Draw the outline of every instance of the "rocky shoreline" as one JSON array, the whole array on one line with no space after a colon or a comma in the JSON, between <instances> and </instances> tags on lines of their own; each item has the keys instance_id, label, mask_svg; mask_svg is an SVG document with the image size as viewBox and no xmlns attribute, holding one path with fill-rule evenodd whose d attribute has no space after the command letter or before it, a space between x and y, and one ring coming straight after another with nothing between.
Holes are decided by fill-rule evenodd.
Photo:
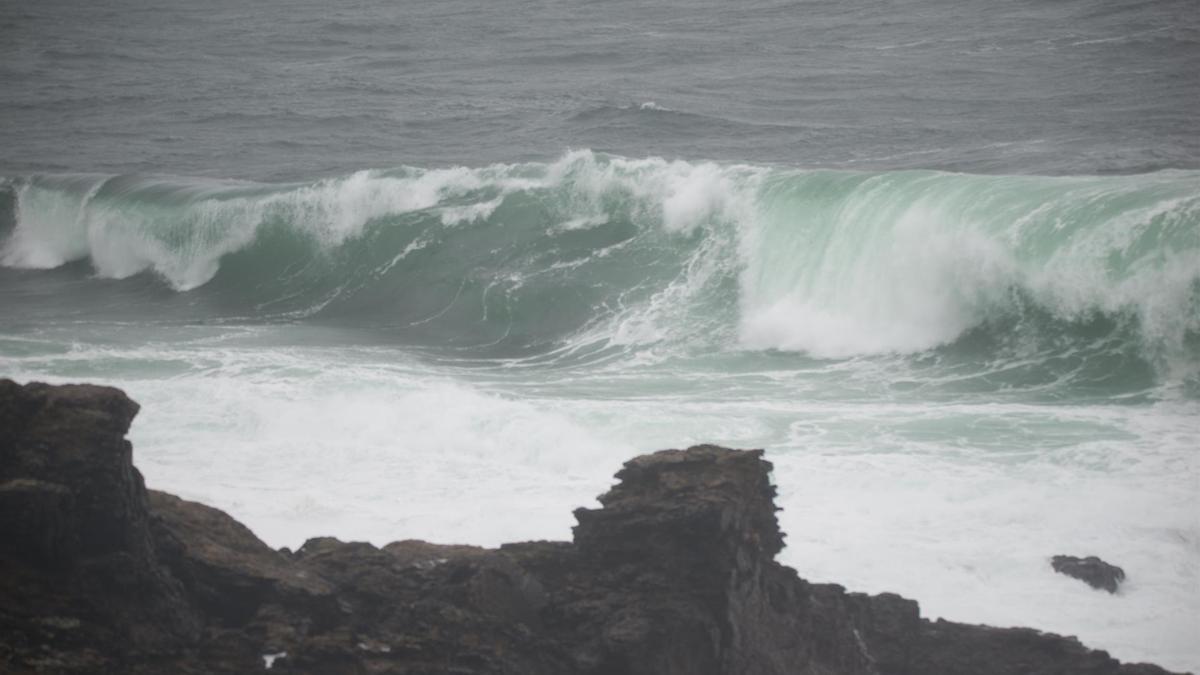
<instances>
[{"instance_id":1,"label":"rocky shoreline","mask_svg":"<svg viewBox=\"0 0 1200 675\"><path fill-rule=\"evenodd\" d=\"M1148 664L1123 664L1070 638L1023 628L998 628L921 619L917 603L893 594L851 594L838 585L809 583L774 559L784 545L763 453L706 446L664 451L629 460L597 509L578 509L573 542L524 542L493 549L402 541L380 547L328 538L311 539L295 552L271 549L222 511L145 488L125 435L139 407L118 389L87 385L20 384L0 379L0 671L8 673L347 673L581 675L705 675L712 674L901 675L1158 674L1168 672Z\"/></svg>"}]
</instances>

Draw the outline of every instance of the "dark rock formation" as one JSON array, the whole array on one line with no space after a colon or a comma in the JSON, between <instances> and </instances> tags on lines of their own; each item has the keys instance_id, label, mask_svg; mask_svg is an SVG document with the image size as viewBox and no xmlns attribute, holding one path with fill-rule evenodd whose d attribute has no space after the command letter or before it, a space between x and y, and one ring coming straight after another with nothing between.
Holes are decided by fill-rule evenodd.
<instances>
[{"instance_id":1,"label":"dark rock formation","mask_svg":"<svg viewBox=\"0 0 1200 675\"><path fill-rule=\"evenodd\" d=\"M297 551L274 551L222 511L144 488L123 435L138 407L115 389L84 386L57 387L0 383L0 672L135 673L241 673L262 671L300 673L421 673L568 675L710 674L899 675L1160 674L1154 665L1123 665L1070 639L1026 629L1006 629L922 620L916 603L897 596L846 593L841 586L809 583L773 560L783 544L763 453L702 446L639 457L627 463L599 509L579 509L574 542L527 542L491 549L401 541L381 548L329 538L312 539Z\"/></svg>"},{"instance_id":2,"label":"dark rock formation","mask_svg":"<svg viewBox=\"0 0 1200 675\"><path fill-rule=\"evenodd\" d=\"M1110 593L1116 593L1118 586L1125 578L1125 574L1122 568L1110 564L1095 556L1089 556L1084 558L1062 555L1056 555L1051 560L1052 567L1056 572L1082 580L1094 588L1106 590Z\"/></svg>"},{"instance_id":3,"label":"dark rock formation","mask_svg":"<svg viewBox=\"0 0 1200 675\"><path fill-rule=\"evenodd\" d=\"M162 564L151 531L151 516L142 477L131 463L131 446L123 437L139 407L118 390L104 387L31 384L24 387L0 379L0 616L0 670L95 671L100 664L121 661L153 664L180 646L199 638L202 616L184 600L183 586Z\"/></svg>"}]
</instances>

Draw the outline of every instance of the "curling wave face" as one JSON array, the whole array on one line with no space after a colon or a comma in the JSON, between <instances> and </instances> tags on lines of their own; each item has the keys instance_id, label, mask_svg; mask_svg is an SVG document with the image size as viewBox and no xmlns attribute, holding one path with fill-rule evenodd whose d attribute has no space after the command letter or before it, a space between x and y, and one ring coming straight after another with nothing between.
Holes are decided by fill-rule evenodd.
<instances>
[{"instance_id":1,"label":"curling wave face","mask_svg":"<svg viewBox=\"0 0 1200 675\"><path fill-rule=\"evenodd\" d=\"M627 158L580 151L549 163L364 171L311 183L273 184L137 176L47 175L17 177L0 190L0 371L19 380L112 382L148 404L132 433L148 483L228 510L280 547L322 534L380 543L409 537L477 543L569 537L571 509L604 489L620 462L639 452L704 442L769 450L790 542L784 558L806 578L919 597L932 616L997 625L1023 624L1074 636L1128 661L1149 660L1193 671L1200 655L1181 616L1196 616L1198 412L1200 408L1200 171L1098 177L991 176L920 171L857 172ZM1059 551L1091 552L1135 570L1127 595L1094 594L1049 570L1044 557Z\"/></svg>"},{"instance_id":2,"label":"curling wave face","mask_svg":"<svg viewBox=\"0 0 1200 675\"><path fill-rule=\"evenodd\" d=\"M277 185L139 176L41 175L11 181L13 219L0 251L3 267L42 269L86 264L97 277L136 284L147 318L162 317L333 324L375 329L404 344L433 345L484 357L544 354L571 356L652 351L677 355L797 352L820 360L890 354L929 355L1033 354L1110 379L1114 368L1133 378L1194 382L1200 361L1200 173L1187 171L1104 177L986 176L920 171L865 173L624 158L577 150L553 162L475 168L370 170L308 184ZM91 298L79 311L101 311Z\"/></svg>"}]
</instances>

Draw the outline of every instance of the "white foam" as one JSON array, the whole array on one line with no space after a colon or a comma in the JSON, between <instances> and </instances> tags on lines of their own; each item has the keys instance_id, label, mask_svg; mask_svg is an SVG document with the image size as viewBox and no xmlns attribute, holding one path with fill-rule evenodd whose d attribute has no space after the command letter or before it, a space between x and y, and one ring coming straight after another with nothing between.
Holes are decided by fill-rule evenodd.
<instances>
[{"instance_id":1,"label":"white foam","mask_svg":"<svg viewBox=\"0 0 1200 675\"><path fill-rule=\"evenodd\" d=\"M1083 421L1144 432L1144 436L1110 441L1081 439L1056 450L1015 445L1012 435L988 432L991 450L967 441L959 453L947 453L945 445L902 434L847 455L827 438L805 442L812 428L804 428L797 444L808 451L778 451L772 454L784 509L780 517L789 542L782 558L808 579L841 583L854 590L897 593L920 600L923 616L1003 626L1025 625L1080 638L1088 646L1105 649L1124 661L1152 661L1169 668L1193 670L1200 661L1195 624L1180 618L1200 616L1200 498L1195 477L1200 470L1195 453L1184 448L1200 446L1195 405L1184 410L1095 408L1071 411ZM1049 557L1059 553L1099 556L1123 567L1129 578L1116 596L1101 592L1050 570ZM863 411L859 424L902 428L912 420L911 411ZM993 407L984 420L1031 413ZM1014 420L1014 429L1029 428L1027 420Z\"/></svg>"},{"instance_id":2,"label":"white foam","mask_svg":"<svg viewBox=\"0 0 1200 675\"><path fill-rule=\"evenodd\" d=\"M444 208L442 212L442 224L451 226L483 220L491 216L503 201L502 196L495 199L465 206Z\"/></svg>"},{"instance_id":3,"label":"white foam","mask_svg":"<svg viewBox=\"0 0 1200 675\"><path fill-rule=\"evenodd\" d=\"M87 206L95 192L104 182L94 178L91 186L71 192L39 189L29 184L20 185L16 191L16 227L0 249L0 264L12 267L40 269L49 269L86 256L88 251L84 217Z\"/></svg>"},{"instance_id":4,"label":"white foam","mask_svg":"<svg viewBox=\"0 0 1200 675\"><path fill-rule=\"evenodd\" d=\"M229 509L273 545L296 546L306 538L324 533L381 544L404 538L469 541L494 545L510 539L568 537L573 508L593 503L614 470L634 449L578 425L554 410L553 404L506 399L445 378L397 369L381 371L329 364L316 373L296 354L296 378L249 380L233 362L203 378L171 383L130 383L129 390L140 400L155 401L153 417L143 415L132 438L140 449L138 461L151 485ZM212 402L197 409L197 400Z\"/></svg>"},{"instance_id":5,"label":"white foam","mask_svg":"<svg viewBox=\"0 0 1200 675\"><path fill-rule=\"evenodd\" d=\"M88 257L100 276L121 279L152 268L179 290L187 290L206 284L218 271L221 257L251 245L266 222L281 221L326 247L335 247L361 234L368 223L384 216L429 209L488 185L490 175L506 169L499 165L485 170L458 168L418 171L401 177L368 170L306 186L245 193L246 187L235 184L189 185L164 197L158 194L165 182L148 179L117 195L97 195L105 183L101 179L87 192L54 183L25 185L17 192L17 226L0 253L0 265L45 268ZM450 225L486 217L500 204L498 198L443 210L443 223Z\"/></svg>"},{"instance_id":6,"label":"white foam","mask_svg":"<svg viewBox=\"0 0 1200 675\"><path fill-rule=\"evenodd\" d=\"M1200 327L1190 298L1200 277L1200 249L1186 243L1195 232L1200 201L1194 197L1159 199L1141 207L1110 207L1104 216L1076 212L1093 202L1118 201L1130 186L1092 183L1037 184L1042 190L1054 189L1046 198L1026 195L1030 180L935 174L882 174L842 189L834 206L805 210L805 200L796 200L796 207L763 210L741 222L743 243L741 342L746 348L802 351L825 359L867 354L920 352L952 341L969 329L1013 309L1013 291L1023 291L1043 309L1063 320L1085 318L1092 312L1114 313L1130 311L1138 316L1146 342L1181 354L1186 333ZM795 179L820 185L824 173Z\"/></svg>"},{"instance_id":7,"label":"white foam","mask_svg":"<svg viewBox=\"0 0 1200 675\"><path fill-rule=\"evenodd\" d=\"M1072 635L1123 660L1151 660L1179 670L1200 666L1200 644L1185 617L1200 615L1200 454L1200 406L1194 401L1171 401L1150 406L1001 403L988 396L940 401L891 401L870 389L890 372L874 358L748 375L666 373L637 364L585 372L453 371L421 366L395 350L238 347L235 338L195 345L177 341L135 348L74 346L71 351L23 350L32 356L6 359L0 367L22 380L76 381L98 371L114 373L125 363L173 364L167 375L107 377L145 405L130 436L148 485L226 509L274 546L296 546L309 536L328 535L380 544L403 538L489 545L524 539L569 539L573 508L593 505L622 461L642 452L704 441L770 449L788 545L782 559L814 581L835 581L857 591L894 591L920 600L926 616L1003 625L1025 625ZM1047 558L1055 553L1096 554L1124 567L1130 576L1120 595L1108 596L1050 571Z\"/></svg>"}]
</instances>

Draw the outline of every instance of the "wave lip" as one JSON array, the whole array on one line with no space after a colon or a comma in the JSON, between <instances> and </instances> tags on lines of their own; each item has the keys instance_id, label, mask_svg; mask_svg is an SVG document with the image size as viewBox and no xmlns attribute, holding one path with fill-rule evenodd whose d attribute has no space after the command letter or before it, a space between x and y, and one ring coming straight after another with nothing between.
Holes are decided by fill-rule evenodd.
<instances>
[{"instance_id":1,"label":"wave lip","mask_svg":"<svg viewBox=\"0 0 1200 675\"><path fill-rule=\"evenodd\" d=\"M919 353L951 345L981 331L1007 332L1009 347L1054 348L1055 341L1100 340L1097 325L1148 360L1193 365L1200 357L1200 173L1183 171L1104 177L985 176L924 171L852 172L623 158L576 150L553 162L465 168L369 170L306 184L272 185L191 179L80 175L34 176L15 182L15 225L0 249L0 263L8 267L48 268L87 258L99 276L120 279L151 270L177 290L216 295L247 313L278 305L311 316L384 324L406 334L479 335L478 342L514 340L551 347L676 345L711 349L796 351L820 358Z\"/></svg>"},{"instance_id":2,"label":"wave lip","mask_svg":"<svg viewBox=\"0 0 1200 675\"><path fill-rule=\"evenodd\" d=\"M309 240L314 248L331 249L361 235L366 224L375 218L430 208L442 200L479 187L481 179L466 168L417 172L406 170L395 173L365 171L308 185L266 185L128 176L38 176L17 187L16 227L0 253L0 263L10 267L51 268L76 260L89 259L100 276L121 279L150 269L181 291L203 286L217 274L222 257L253 245L264 227L275 226Z\"/></svg>"},{"instance_id":3,"label":"wave lip","mask_svg":"<svg viewBox=\"0 0 1200 675\"><path fill-rule=\"evenodd\" d=\"M922 351L950 343L972 328L1023 313L1031 306L1061 321L1076 322L1095 314L1136 316L1149 340L1182 346L1187 334L1197 332L1196 292L1200 277L1200 194L1191 175L1171 173L1141 177L1093 178L996 177L917 172L811 175L776 181L749 250L743 284L741 338L751 348L796 349L820 356Z\"/></svg>"}]
</instances>

